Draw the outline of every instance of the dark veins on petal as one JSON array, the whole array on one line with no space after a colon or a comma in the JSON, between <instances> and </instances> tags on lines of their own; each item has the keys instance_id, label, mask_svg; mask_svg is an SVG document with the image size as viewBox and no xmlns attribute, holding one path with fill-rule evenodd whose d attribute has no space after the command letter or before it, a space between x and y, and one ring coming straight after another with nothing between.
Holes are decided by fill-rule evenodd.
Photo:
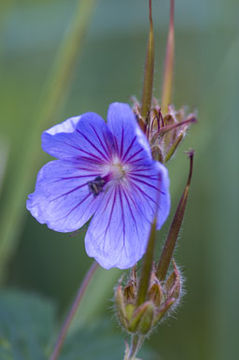
<instances>
[{"instance_id":1,"label":"dark veins on petal","mask_svg":"<svg viewBox=\"0 0 239 360\"><path fill-rule=\"evenodd\" d=\"M120 202L121 211L121 215L123 226L123 245L125 249L125 218L123 204L122 200L122 196L120 186L118 186L118 190Z\"/></svg>"},{"instance_id":2,"label":"dark veins on petal","mask_svg":"<svg viewBox=\"0 0 239 360\"><path fill-rule=\"evenodd\" d=\"M106 154L102 154L104 153L96 147L92 141L88 139L85 135L86 134L84 134L78 129L75 130L91 145L106 161L107 159L105 155Z\"/></svg>"},{"instance_id":3,"label":"dark veins on petal","mask_svg":"<svg viewBox=\"0 0 239 360\"><path fill-rule=\"evenodd\" d=\"M134 205L136 211L137 211L137 207L134 200L130 197L128 195L124 189L122 187L122 192L125 199L127 203L128 207L129 210L134 224L135 226L136 231L139 238L139 236L137 222L130 204L128 197L132 200L131 201Z\"/></svg>"},{"instance_id":4,"label":"dark veins on petal","mask_svg":"<svg viewBox=\"0 0 239 360\"><path fill-rule=\"evenodd\" d=\"M132 162L131 160L136 156L144 150L142 148L140 149L129 157L128 159L124 159L125 162L129 162L133 163L135 161ZM144 158L139 158L142 160L144 160ZM138 161L137 159L136 161Z\"/></svg>"},{"instance_id":5,"label":"dark veins on petal","mask_svg":"<svg viewBox=\"0 0 239 360\"><path fill-rule=\"evenodd\" d=\"M74 192L87 185L88 185L88 182L85 183L80 185L62 194L61 194L54 198L49 201L52 202L59 199L60 198L70 194Z\"/></svg>"},{"instance_id":6,"label":"dark veins on petal","mask_svg":"<svg viewBox=\"0 0 239 360\"><path fill-rule=\"evenodd\" d=\"M141 215L144 219L144 221L146 221L151 224L151 220L150 222L145 216L145 213L144 213L139 205L138 206L135 200L131 194L130 191L129 191L125 189L124 191L125 195L125 199L126 198L129 205L131 209L132 209L128 201L128 197L129 198L134 206L135 210L141 214ZM137 223L138 223L135 217L136 216L133 216L135 223L137 229ZM152 206L150 204L151 210L153 210Z\"/></svg>"},{"instance_id":7,"label":"dark veins on petal","mask_svg":"<svg viewBox=\"0 0 239 360\"><path fill-rule=\"evenodd\" d=\"M132 140L130 144L125 152L123 157L122 160L123 161L124 161L130 150L131 150L134 143L136 139L136 135Z\"/></svg>"},{"instance_id":8,"label":"dark veins on petal","mask_svg":"<svg viewBox=\"0 0 239 360\"><path fill-rule=\"evenodd\" d=\"M124 128L122 128L121 137L120 153L120 157L122 158L124 145Z\"/></svg>"},{"instance_id":9,"label":"dark veins on petal","mask_svg":"<svg viewBox=\"0 0 239 360\"><path fill-rule=\"evenodd\" d=\"M110 157L110 153L109 148L106 149L106 148L103 143L101 139L95 129L91 124L90 126L95 134L97 138L103 149L108 157L109 159ZM108 147L108 141L106 141L105 137L104 139L107 146ZM104 134L103 135L104 137Z\"/></svg>"},{"instance_id":10,"label":"dark veins on petal","mask_svg":"<svg viewBox=\"0 0 239 360\"><path fill-rule=\"evenodd\" d=\"M103 160L99 157L85 150L84 150L77 146L64 142L64 144L69 146L73 148L78 151L82 152L87 155L89 155L89 157L85 157L81 156L82 159L95 163L101 163L102 161ZM94 158L94 162L93 160Z\"/></svg>"},{"instance_id":11,"label":"dark veins on petal","mask_svg":"<svg viewBox=\"0 0 239 360\"><path fill-rule=\"evenodd\" d=\"M138 186L135 182L132 182L132 186L136 188L142 195L143 193L143 196L147 198L156 205L157 205L157 202L143 190L142 189L142 188ZM155 209L153 209L149 201L150 206L153 211L155 211Z\"/></svg>"}]
</instances>

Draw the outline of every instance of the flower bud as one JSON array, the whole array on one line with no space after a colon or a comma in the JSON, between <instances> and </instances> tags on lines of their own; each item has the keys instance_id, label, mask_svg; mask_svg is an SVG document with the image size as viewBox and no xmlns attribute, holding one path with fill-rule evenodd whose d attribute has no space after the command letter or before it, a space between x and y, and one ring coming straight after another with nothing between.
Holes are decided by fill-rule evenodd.
<instances>
[{"instance_id":1,"label":"flower bud","mask_svg":"<svg viewBox=\"0 0 239 360\"><path fill-rule=\"evenodd\" d=\"M187 115L184 107L177 111L176 111L172 105L168 107L168 112L163 115L161 109L161 108L156 99L153 98L154 102L150 109L148 117L148 123L143 126L145 126L144 131L148 139L151 149L153 158L163 163L169 161L174 154L177 148L185 136L190 125L197 122L196 115L192 113ZM141 112L140 104L134 98L133 110L140 125L142 129L143 116Z\"/></svg>"},{"instance_id":2,"label":"flower bud","mask_svg":"<svg viewBox=\"0 0 239 360\"><path fill-rule=\"evenodd\" d=\"M159 281L157 281L157 282L153 284L149 290L148 295L151 300L152 300L155 305L160 305L163 297L163 290L161 286Z\"/></svg>"},{"instance_id":3,"label":"flower bud","mask_svg":"<svg viewBox=\"0 0 239 360\"><path fill-rule=\"evenodd\" d=\"M115 303L117 310L117 314L120 321L123 327L127 328L127 318L125 306L123 293L122 290L122 286L120 285L118 286L117 287L115 293Z\"/></svg>"},{"instance_id":4,"label":"flower bud","mask_svg":"<svg viewBox=\"0 0 239 360\"><path fill-rule=\"evenodd\" d=\"M175 261L173 261L174 270L173 271L169 276L165 283L165 288L167 292L168 296L168 297L172 297L176 299L180 297L181 285L181 277L178 269L176 265Z\"/></svg>"},{"instance_id":5,"label":"flower bud","mask_svg":"<svg viewBox=\"0 0 239 360\"><path fill-rule=\"evenodd\" d=\"M136 274L131 274L129 279L125 286L121 286L121 282L116 288L115 293L115 303L118 319L122 327L131 334L146 335L150 333L157 324L161 321L164 316L168 315L170 311L176 307L179 303L182 291L182 277L177 267L175 262L173 262L174 268L172 272L165 281L159 281L154 270L153 270L145 301L139 305L137 303L137 295L139 288L139 281L136 277Z\"/></svg>"},{"instance_id":6,"label":"flower bud","mask_svg":"<svg viewBox=\"0 0 239 360\"><path fill-rule=\"evenodd\" d=\"M145 311L142 317L138 327L138 330L140 334L145 335L149 333L152 328L153 323L155 315L155 308L153 303L152 302L148 302L142 305L146 306L145 307Z\"/></svg>"}]
</instances>

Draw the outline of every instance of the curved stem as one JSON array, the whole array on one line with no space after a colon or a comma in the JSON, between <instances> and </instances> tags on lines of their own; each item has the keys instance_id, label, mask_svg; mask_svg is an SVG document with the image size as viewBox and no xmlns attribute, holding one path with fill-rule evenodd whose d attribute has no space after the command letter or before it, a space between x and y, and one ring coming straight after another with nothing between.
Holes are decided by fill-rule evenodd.
<instances>
[{"instance_id":1,"label":"curved stem","mask_svg":"<svg viewBox=\"0 0 239 360\"><path fill-rule=\"evenodd\" d=\"M75 299L62 327L59 334L54 350L50 358L50 360L55 360L57 359L59 355L71 323L76 312L82 299L87 288L95 272L99 266L96 262L93 262L93 263L86 275L81 286L80 287Z\"/></svg>"}]
</instances>

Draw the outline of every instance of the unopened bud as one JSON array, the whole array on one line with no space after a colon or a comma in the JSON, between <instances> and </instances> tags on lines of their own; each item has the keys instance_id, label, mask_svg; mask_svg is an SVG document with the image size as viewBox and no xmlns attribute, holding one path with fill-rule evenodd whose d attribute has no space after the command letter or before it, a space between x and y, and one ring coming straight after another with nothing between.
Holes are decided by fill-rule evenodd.
<instances>
[{"instance_id":1,"label":"unopened bud","mask_svg":"<svg viewBox=\"0 0 239 360\"><path fill-rule=\"evenodd\" d=\"M165 283L165 288L167 292L168 297L172 297L176 299L180 297L181 288L182 278L178 269L175 262L173 260L174 270L169 276Z\"/></svg>"},{"instance_id":2,"label":"unopened bud","mask_svg":"<svg viewBox=\"0 0 239 360\"><path fill-rule=\"evenodd\" d=\"M148 307L151 305L147 302L136 308L133 314L132 315L130 323L128 328L129 332L140 334L140 325L143 320L147 318L147 313ZM145 317L146 315L146 318Z\"/></svg>"},{"instance_id":3,"label":"unopened bud","mask_svg":"<svg viewBox=\"0 0 239 360\"><path fill-rule=\"evenodd\" d=\"M125 305L124 298L122 290L122 286L120 285L118 285L115 291L115 300L118 317L123 327L127 328L127 319Z\"/></svg>"},{"instance_id":4,"label":"unopened bud","mask_svg":"<svg viewBox=\"0 0 239 360\"><path fill-rule=\"evenodd\" d=\"M128 282L124 288L124 296L128 303L129 302L134 302L135 299L137 294L136 293L136 278L135 269L133 268L131 272L130 278Z\"/></svg>"},{"instance_id":5,"label":"unopened bud","mask_svg":"<svg viewBox=\"0 0 239 360\"><path fill-rule=\"evenodd\" d=\"M153 304L154 303L148 302L146 308L146 309L142 317L138 327L138 331L140 334L145 335L149 333L153 326L153 322L155 315L155 308ZM147 303L143 304L146 305L146 304Z\"/></svg>"},{"instance_id":6,"label":"unopened bud","mask_svg":"<svg viewBox=\"0 0 239 360\"><path fill-rule=\"evenodd\" d=\"M159 306L161 303L163 299L163 290L161 285L157 278L156 279L156 280L152 285L150 288L148 293L149 299L151 299L156 306Z\"/></svg>"},{"instance_id":7,"label":"unopened bud","mask_svg":"<svg viewBox=\"0 0 239 360\"><path fill-rule=\"evenodd\" d=\"M167 279L164 281L160 281L157 277L153 266L150 282L146 295L145 302L138 304L137 294L139 290L139 282L136 278L132 284L132 273L129 280L125 286L118 285L115 292L115 301L118 318L123 328L129 333L137 335L146 335L150 333L156 325L178 305L182 293L181 289L182 279L181 275L177 267L174 261L174 269Z\"/></svg>"},{"instance_id":8,"label":"unopened bud","mask_svg":"<svg viewBox=\"0 0 239 360\"><path fill-rule=\"evenodd\" d=\"M162 319L165 315L167 315L170 309L173 305L175 303L176 299L172 298L170 298L163 304L162 305L159 310L156 317L155 317L154 321L154 325L157 325Z\"/></svg>"}]
</instances>

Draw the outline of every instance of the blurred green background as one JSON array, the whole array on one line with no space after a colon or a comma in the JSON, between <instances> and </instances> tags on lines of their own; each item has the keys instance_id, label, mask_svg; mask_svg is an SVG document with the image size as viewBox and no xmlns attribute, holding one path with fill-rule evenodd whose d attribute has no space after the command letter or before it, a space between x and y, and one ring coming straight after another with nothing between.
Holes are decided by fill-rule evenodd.
<instances>
[{"instance_id":1,"label":"blurred green background","mask_svg":"<svg viewBox=\"0 0 239 360\"><path fill-rule=\"evenodd\" d=\"M239 311L239 286L238 195L239 173L238 149L239 39L238 23L239 5L237 0L211 0L193 1L181 0L176 2L176 49L174 99L175 106L188 105L190 110L198 110L199 123L193 126L186 140L169 166L171 178L172 210L174 210L187 176L188 162L183 152L192 146L196 151L194 176L187 211L176 254L176 258L184 274L186 293L181 306L173 318L166 321L149 340L149 346L156 350L156 359L175 360L214 360L236 359L238 355ZM0 220L4 215L11 196L17 186L27 145L41 109L45 86L64 34L70 23L79 1L73 0L1 0L0 9L0 193ZM63 121L67 117L93 110L105 117L109 103L116 101L129 102L131 95L141 96L148 24L146 0L96 0L91 19L84 37L80 43L81 49L69 94L63 107L59 103L59 115L51 120L51 124ZM85 229L74 235L56 233L37 223L25 210L26 193L32 192L39 165L37 161L34 169L30 164L27 170L32 186L18 198L23 199L16 205L19 222L11 226L13 246L10 256L4 255L7 267L0 265L5 278L3 286L40 294L56 303L60 315L67 308L92 260L86 257L83 240ZM156 42L155 96L159 97L160 93L168 22L169 0L153 0ZM102 271L88 312L92 312L95 305L98 317L111 319L113 314L111 301L113 285L119 274L114 271ZM42 127L37 134L38 155L42 164L49 158L42 152L40 141ZM167 232L169 220L158 236L160 246ZM83 349L92 339L89 335L82 344ZM93 316L89 316L88 321L94 323ZM107 336L101 340L107 345ZM88 360L87 354L82 358ZM9 220L5 215L4 222Z\"/></svg>"}]
</instances>

